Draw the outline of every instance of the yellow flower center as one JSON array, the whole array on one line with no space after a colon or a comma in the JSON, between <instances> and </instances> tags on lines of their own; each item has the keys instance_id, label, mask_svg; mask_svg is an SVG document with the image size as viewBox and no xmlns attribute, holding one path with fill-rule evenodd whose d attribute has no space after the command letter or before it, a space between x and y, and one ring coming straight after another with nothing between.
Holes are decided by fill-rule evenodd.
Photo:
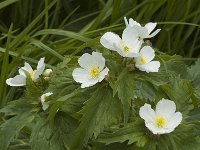
<instances>
[{"instance_id":1,"label":"yellow flower center","mask_svg":"<svg viewBox=\"0 0 200 150\"><path fill-rule=\"evenodd\" d=\"M146 64L146 61L144 57L142 55L140 59L140 64L143 64L141 65Z\"/></svg>"},{"instance_id":2,"label":"yellow flower center","mask_svg":"<svg viewBox=\"0 0 200 150\"><path fill-rule=\"evenodd\" d=\"M164 128L162 127L166 126L166 120L163 116L159 116L155 118L155 125L159 128Z\"/></svg>"},{"instance_id":3,"label":"yellow flower center","mask_svg":"<svg viewBox=\"0 0 200 150\"><path fill-rule=\"evenodd\" d=\"M31 72L30 73L31 78L33 78L36 72L36 70L34 70Z\"/></svg>"},{"instance_id":4,"label":"yellow flower center","mask_svg":"<svg viewBox=\"0 0 200 150\"><path fill-rule=\"evenodd\" d=\"M124 46L123 48L124 52L129 52L129 47L128 46Z\"/></svg>"},{"instance_id":5,"label":"yellow flower center","mask_svg":"<svg viewBox=\"0 0 200 150\"><path fill-rule=\"evenodd\" d=\"M89 74L91 78L95 78L99 76L100 72L98 67L94 67L90 69Z\"/></svg>"}]
</instances>

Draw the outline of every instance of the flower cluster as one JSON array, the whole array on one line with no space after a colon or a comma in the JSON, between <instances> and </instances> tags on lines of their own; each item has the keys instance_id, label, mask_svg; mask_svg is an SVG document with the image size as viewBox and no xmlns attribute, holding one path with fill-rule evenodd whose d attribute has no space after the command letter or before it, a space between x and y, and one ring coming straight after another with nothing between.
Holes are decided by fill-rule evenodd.
<instances>
[{"instance_id":1,"label":"flower cluster","mask_svg":"<svg viewBox=\"0 0 200 150\"><path fill-rule=\"evenodd\" d=\"M6 83L11 86L25 86L26 84L27 72L30 75L31 79L35 82L43 72L45 68L44 59L45 58L41 58L38 63L37 68L36 70L33 70L31 66L26 61L23 68L22 66L19 70L18 69L19 75L17 75L13 78L10 78L6 80Z\"/></svg>"},{"instance_id":2,"label":"flower cluster","mask_svg":"<svg viewBox=\"0 0 200 150\"><path fill-rule=\"evenodd\" d=\"M28 73L29 75L34 82L37 82L38 78L43 74L45 80L48 80L50 77L53 71L51 70L53 69L48 69L44 70L45 68L45 64L44 62L45 58L41 58L38 62L37 69L35 70L34 71L30 64L26 62L24 63L24 67L19 68L18 73L19 71L19 75L16 75L15 77L7 79L6 82L8 85L13 86L25 86L26 84L26 80Z\"/></svg>"},{"instance_id":3,"label":"flower cluster","mask_svg":"<svg viewBox=\"0 0 200 150\"><path fill-rule=\"evenodd\" d=\"M33 82L37 82L37 81L42 74L44 78L44 80L49 80L52 73L53 72L52 69L48 69L44 70L45 68L45 64L44 62L45 58L41 58L38 62L37 69L35 70L34 71L30 64L26 62L24 63L24 67L19 68L18 73L19 71L19 75L16 75L15 77L7 79L6 82L8 85L17 87L21 86L25 86L26 84L27 75L29 75ZM49 107L49 104L45 101L47 100L49 96L53 94L52 92L49 92L44 94L39 98L42 105L42 109L45 110Z\"/></svg>"},{"instance_id":4,"label":"flower cluster","mask_svg":"<svg viewBox=\"0 0 200 150\"><path fill-rule=\"evenodd\" d=\"M131 59L134 59L135 65L140 71L151 72L159 72L160 62L158 61L153 61L155 56L155 52L152 47L148 46L144 46L144 39L153 37L161 30L158 29L152 32L156 26L156 23L148 23L144 26L142 26L137 22L132 19L127 20L125 17L125 21L126 27L123 32L121 38L116 34L111 32L107 32L101 37L100 42L104 47L112 51L115 51L123 57L127 57ZM174 102L170 100L166 99L162 99L157 103L155 111L151 107L151 105L145 103L139 110L139 115L145 122L145 126L154 134L164 134L172 132L182 121L182 115L180 112L176 112L176 106ZM79 68L75 68L72 73L73 78L76 82L81 83L81 88L91 87L99 82L101 82L108 76L109 70L106 66L106 61L102 54L98 52L92 52L92 54L84 53L78 60ZM41 58L38 62L37 69L33 70L29 63L25 62L24 67L22 67L18 70L19 74L12 78L7 79L6 83L11 86L25 86L26 84L27 75L31 78L33 82L37 82L40 76L42 76L44 80L48 81L52 73L51 69L44 70L45 68L44 58ZM44 111L49 107L48 99L54 92L48 92L43 94L38 98Z\"/></svg>"},{"instance_id":5,"label":"flower cluster","mask_svg":"<svg viewBox=\"0 0 200 150\"><path fill-rule=\"evenodd\" d=\"M158 61L151 61L154 59L155 55L155 51L149 46L144 46L142 49L142 44L144 43L144 39L146 38L150 38L156 35L160 30L161 29L158 29L152 33L151 33L154 29L156 27L156 23L147 23L143 28L138 22L134 21L131 17L128 22L126 18L124 18L125 20L126 27L123 32L122 34L122 38L120 38L117 34L110 32L105 33L102 37L101 36L100 42L105 48L118 52L121 56L126 57L135 58L136 64L135 66L140 70L142 71L146 71L147 73L152 72L158 72L160 66L160 62Z\"/></svg>"},{"instance_id":6,"label":"flower cluster","mask_svg":"<svg viewBox=\"0 0 200 150\"><path fill-rule=\"evenodd\" d=\"M144 39L153 37L161 30L158 29L152 32L156 27L156 23L148 23L144 26L142 26L131 18L129 21L125 18L124 18L126 26L122 34L121 38L116 34L111 32L107 32L101 37L100 42L104 47L112 51L116 51L120 55L123 57L133 58L135 61L135 67L141 71L150 72L159 72L160 62L158 61L153 61L155 56L155 52L153 48L149 46L144 46ZM174 102L166 99L162 99L157 103L155 112L148 103L140 108L139 114L141 118L145 120L145 126L154 134L163 134L172 132L180 123L182 120L182 115L180 112L176 112L176 106ZM108 75L109 69L105 65L105 59L100 52L92 52L92 54L85 53L77 60L81 68L75 68L72 74L73 78L76 82L81 83L81 88L89 87L94 85L99 82L100 82Z\"/></svg>"}]
</instances>

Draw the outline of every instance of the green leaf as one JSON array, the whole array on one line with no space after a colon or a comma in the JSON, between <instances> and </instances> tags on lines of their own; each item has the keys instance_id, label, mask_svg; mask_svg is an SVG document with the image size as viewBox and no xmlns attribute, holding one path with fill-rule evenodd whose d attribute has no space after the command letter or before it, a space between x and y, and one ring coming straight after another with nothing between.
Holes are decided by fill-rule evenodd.
<instances>
[{"instance_id":1,"label":"green leaf","mask_svg":"<svg viewBox=\"0 0 200 150\"><path fill-rule=\"evenodd\" d=\"M0 112L4 113L5 116L12 115L18 115L28 111L33 107L27 102L27 100L23 98L20 99L16 100L10 102L5 106L1 109L0 108Z\"/></svg>"},{"instance_id":2,"label":"green leaf","mask_svg":"<svg viewBox=\"0 0 200 150\"><path fill-rule=\"evenodd\" d=\"M50 105L49 115L49 119L54 117L57 112L58 108L59 109L66 112L70 114L79 111L82 107L84 102L89 99L89 94L90 92L88 88L86 89L82 89L80 88L80 84L77 83L73 80L72 75L73 68L68 67L69 64L68 64L71 59L66 57L64 60L64 61L57 65L57 67L53 70L53 74L50 81L48 89L47 88L46 92L53 92L53 95L50 97L53 98L49 101ZM87 92L84 91L87 90Z\"/></svg>"},{"instance_id":3,"label":"green leaf","mask_svg":"<svg viewBox=\"0 0 200 150\"><path fill-rule=\"evenodd\" d=\"M108 87L103 86L98 88L97 89L94 93L93 93L91 98L87 101L82 111L83 115L82 119L81 117L81 122L78 128L77 129L75 136L72 141L71 149L73 150L80 149L81 146L82 148L82 144L86 144L88 140L92 137L93 133L95 138L102 132L104 128L120 122L121 118L121 106L119 101L117 97L113 97L113 95L112 90Z\"/></svg>"},{"instance_id":4,"label":"green leaf","mask_svg":"<svg viewBox=\"0 0 200 150\"><path fill-rule=\"evenodd\" d=\"M200 58L194 63L196 64L192 65L189 69L188 67L188 72L191 78L194 79L195 79L200 76L200 68L199 70L200 66Z\"/></svg>"},{"instance_id":5,"label":"green leaf","mask_svg":"<svg viewBox=\"0 0 200 150\"><path fill-rule=\"evenodd\" d=\"M146 81L136 81L135 85L136 87L134 91L136 96L143 100L155 100L156 98L156 92L157 92L153 85L150 83Z\"/></svg>"},{"instance_id":6,"label":"green leaf","mask_svg":"<svg viewBox=\"0 0 200 150\"><path fill-rule=\"evenodd\" d=\"M61 112L59 112L56 116L54 122L47 122L46 118L42 118L38 117L37 120L37 122L34 127L32 131L31 138L31 149L34 150L47 150L45 149L52 150L69 150L69 144L72 138L74 132L77 126L77 122L76 120L65 113Z\"/></svg>"},{"instance_id":7,"label":"green leaf","mask_svg":"<svg viewBox=\"0 0 200 150\"><path fill-rule=\"evenodd\" d=\"M53 94L58 96L56 97L64 96L72 92L78 87L76 83L75 85L72 76L72 74L73 68L69 68L68 65L70 58L66 58L68 57L64 58L63 62L62 62L59 64L57 66L53 71L53 73L47 91L55 93Z\"/></svg>"},{"instance_id":8,"label":"green leaf","mask_svg":"<svg viewBox=\"0 0 200 150\"><path fill-rule=\"evenodd\" d=\"M179 76L184 79L188 77L188 75L186 71L187 69L187 67L184 61L183 61L181 56L176 55L172 56L166 55L162 55L157 57L161 60L161 67L159 68L159 72L155 73L151 73L144 75L148 80L148 81L153 82L151 83L158 86L161 85L168 83L170 76L174 75L175 76ZM143 74L142 75L143 77Z\"/></svg>"},{"instance_id":9,"label":"green leaf","mask_svg":"<svg viewBox=\"0 0 200 150\"><path fill-rule=\"evenodd\" d=\"M107 144L118 142L122 143L123 142L128 141L128 144L136 143L137 146L141 147L145 145L147 141L148 137L146 137L143 126L144 122L141 120L137 120L137 121L130 123L128 123L126 127L120 128L112 133L108 133L104 132L105 133L100 134L97 140L99 142Z\"/></svg>"},{"instance_id":10,"label":"green leaf","mask_svg":"<svg viewBox=\"0 0 200 150\"><path fill-rule=\"evenodd\" d=\"M116 90L114 88L114 95L116 91L118 93L119 100L120 99L123 106L124 122L125 123L129 122L128 121L129 114L130 112L131 100L134 99L135 95L134 91L135 89L135 82L133 76L134 76L133 72L130 72L126 69L124 69L118 77L116 83Z\"/></svg>"},{"instance_id":11,"label":"green leaf","mask_svg":"<svg viewBox=\"0 0 200 150\"><path fill-rule=\"evenodd\" d=\"M168 134L159 135L155 135L150 132L144 125L144 121L140 119L128 124L125 127L117 129L113 129L108 132L105 132L99 135L97 141L101 143L110 144L118 142L124 144L126 141L127 145L131 144L131 149L146 150L146 149L151 150L161 149L162 150L172 150L170 149L177 150L181 149L185 150L190 149L194 150L198 149L199 143L197 140L197 136L196 136L194 131L195 131L192 127L192 126L182 124L177 127L174 131Z\"/></svg>"},{"instance_id":12,"label":"green leaf","mask_svg":"<svg viewBox=\"0 0 200 150\"><path fill-rule=\"evenodd\" d=\"M28 73L25 75L27 76L26 81L26 85L25 96L24 96L27 101L29 101L29 103L38 104L39 102L39 100L38 100L43 93L42 86L41 87L34 82L33 81Z\"/></svg>"},{"instance_id":13,"label":"green leaf","mask_svg":"<svg viewBox=\"0 0 200 150\"><path fill-rule=\"evenodd\" d=\"M191 110L191 112L189 114L188 120L191 122L198 122L200 119L200 108L195 109Z\"/></svg>"},{"instance_id":14,"label":"green leaf","mask_svg":"<svg viewBox=\"0 0 200 150\"><path fill-rule=\"evenodd\" d=\"M102 143L97 142L92 145L92 149L90 150L130 150L126 143L115 143L107 145L106 145Z\"/></svg>"},{"instance_id":15,"label":"green leaf","mask_svg":"<svg viewBox=\"0 0 200 150\"><path fill-rule=\"evenodd\" d=\"M200 68L199 70L200 66L200 59L198 59L194 65L192 65L189 69L188 67L188 72L190 76L189 80L193 81L192 82L192 86L193 85L195 91L194 95L199 99L200 99L200 83L199 85L200 81Z\"/></svg>"},{"instance_id":16,"label":"green leaf","mask_svg":"<svg viewBox=\"0 0 200 150\"><path fill-rule=\"evenodd\" d=\"M26 112L22 113L18 115L11 118L5 122L6 123L1 124L0 129L0 142L1 140L0 149L3 150L7 150L8 147L10 143L15 137L16 136L19 134L20 130L34 119L34 115L30 112Z\"/></svg>"},{"instance_id":17,"label":"green leaf","mask_svg":"<svg viewBox=\"0 0 200 150\"><path fill-rule=\"evenodd\" d=\"M54 50L43 43L38 40L34 39L31 39L31 44L32 44L38 47L39 48L45 50L43 51L48 51L50 53L54 56L60 59L61 60L63 60L64 57Z\"/></svg>"},{"instance_id":18,"label":"green leaf","mask_svg":"<svg viewBox=\"0 0 200 150\"><path fill-rule=\"evenodd\" d=\"M186 150L190 149L193 150L197 150L199 148L200 144L197 140L197 134L196 136L194 128L190 125L186 125L182 124L180 125L176 128L174 132L173 132L169 135L171 139L173 139L174 144L174 148L175 146L177 150L181 149L182 150ZM170 145L172 144L167 144ZM160 147L161 149L161 146Z\"/></svg>"},{"instance_id":19,"label":"green leaf","mask_svg":"<svg viewBox=\"0 0 200 150\"><path fill-rule=\"evenodd\" d=\"M189 101L191 97L192 93L189 86L187 85L189 84L187 80L183 80L179 78L181 77L171 77L169 83L169 84L162 85L161 87L164 91L169 97L172 100L176 103L177 109L179 111L180 111L185 114L188 114L190 106L189 105Z\"/></svg>"},{"instance_id":20,"label":"green leaf","mask_svg":"<svg viewBox=\"0 0 200 150\"><path fill-rule=\"evenodd\" d=\"M5 7L18 1L20 0L6 0L0 3L0 9L5 8Z\"/></svg>"},{"instance_id":21,"label":"green leaf","mask_svg":"<svg viewBox=\"0 0 200 150\"><path fill-rule=\"evenodd\" d=\"M33 37L40 35L45 35L49 34L58 35L66 36L74 39L78 39L77 40L85 42L90 41L90 38L87 38L78 33L73 32L71 31L67 31L59 29L43 29L45 30L41 30L36 33Z\"/></svg>"}]
</instances>

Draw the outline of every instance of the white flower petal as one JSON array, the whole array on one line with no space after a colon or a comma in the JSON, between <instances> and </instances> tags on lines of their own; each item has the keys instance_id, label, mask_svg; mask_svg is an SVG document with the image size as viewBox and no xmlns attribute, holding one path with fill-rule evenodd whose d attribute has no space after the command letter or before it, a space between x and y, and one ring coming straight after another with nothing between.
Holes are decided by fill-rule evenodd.
<instances>
[{"instance_id":1,"label":"white flower petal","mask_svg":"<svg viewBox=\"0 0 200 150\"><path fill-rule=\"evenodd\" d=\"M89 78L88 71L84 69L80 68L78 68L74 69L74 71L72 73L73 78L76 82L80 83L84 83L88 81Z\"/></svg>"},{"instance_id":2,"label":"white flower petal","mask_svg":"<svg viewBox=\"0 0 200 150\"><path fill-rule=\"evenodd\" d=\"M150 22L145 25L145 26L148 30L148 34L150 34L156 26L157 24L158 23L154 23Z\"/></svg>"},{"instance_id":3,"label":"white flower petal","mask_svg":"<svg viewBox=\"0 0 200 150\"><path fill-rule=\"evenodd\" d=\"M22 76L26 77L26 75L23 69L21 67L18 71L20 75L24 75Z\"/></svg>"},{"instance_id":4,"label":"white flower petal","mask_svg":"<svg viewBox=\"0 0 200 150\"><path fill-rule=\"evenodd\" d=\"M48 92L44 94L42 94L42 96L40 98L41 102L45 102L47 97L48 97L53 94L52 92Z\"/></svg>"},{"instance_id":5,"label":"white flower petal","mask_svg":"<svg viewBox=\"0 0 200 150\"><path fill-rule=\"evenodd\" d=\"M44 57L42 58L38 61L37 69L41 68L45 66L44 62L45 58Z\"/></svg>"},{"instance_id":6,"label":"white flower petal","mask_svg":"<svg viewBox=\"0 0 200 150\"><path fill-rule=\"evenodd\" d=\"M125 28L122 34L122 41L126 43L124 44L130 45L134 43L135 43L136 40L138 40L138 38L136 30L135 31L134 27L131 27L129 26Z\"/></svg>"},{"instance_id":7,"label":"white flower petal","mask_svg":"<svg viewBox=\"0 0 200 150\"><path fill-rule=\"evenodd\" d=\"M42 66L36 70L35 75L34 73L33 81L36 81L43 72L45 68L45 65Z\"/></svg>"},{"instance_id":8,"label":"white flower petal","mask_svg":"<svg viewBox=\"0 0 200 150\"><path fill-rule=\"evenodd\" d=\"M100 82L104 79L107 74L108 76L109 69L107 67L102 71L100 73L98 82Z\"/></svg>"},{"instance_id":9,"label":"white flower petal","mask_svg":"<svg viewBox=\"0 0 200 150\"><path fill-rule=\"evenodd\" d=\"M96 65L98 66L100 71L104 69L103 68L105 67L105 59L102 55L102 53L96 52L92 52L92 55Z\"/></svg>"},{"instance_id":10,"label":"white flower petal","mask_svg":"<svg viewBox=\"0 0 200 150\"><path fill-rule=\"evenodd\" d=\"M174 102L170 100L166 99L163 98L163 99L158 102L156 106L156 114L159 115L167 117L168 119L174 114L176 110L176 106Z\"/></svg>"},{"instance_id":11,"label":"white flower petal","mask_svg":"<svg viewBox=\"0 0 200 150\"><path fill-rule=\"evenodd\" d=\"M98 84L98 78L94 79L89 79L85 82L81 84L81 88L84 88L92 86L96 84L97 82Z\"/></svg>"},{"instance_id":12,"label":"white flower petal","mask_svg":"<svg viewBox=\"0 0 200 150\"><path fill-rule=\"evenodd\" d=\"M121 39L117 34L111 32L107 32L101 37L100 42L104 47L110 50L116 51L114 45L114 43L118 43L122 40Z\"/></svg>"},{"instance_id":13,"label":"white flower petal","mask_svg":"<svg viewBox=\"0 0 200 150\"><path fill-rule=\"evenodd\" d=\"M144 41L142 40L148 36L148 29L146 27L138 26L133 26L133 28L134 28L136 32L138 37L139 37L141 41Z\"/></svg>"},{"instance_id":14,"label":"white flower petal","mask_svg":"<svg viewBox=\"0 0 200 150\"><path fill-rule=\"evenodd\" d=\"M159 61L152 61L146 64L142 65L140 65L136 64L136 66L139 70L144 71L148 72L146 73L153 72L158 72L159 71L160 63Z\"/></svg>"},{"instance_id":15,"label":"white flower petal","mask_svg":"<svg viewBox=\"0 0 200 150\"><path fill-rule=\"evenodd\" d=\"M29 66L31 65L25 62L24 65L25 66L21 68L25 70L27 71L30 72L34 71L33 70L31 66Z\"/></svg>"},{"instance_id":16,"label":"white flower petal","mask_svg":"<svg viewBox=\"0 0 200 150\"><path fill-rule=\"evenodd\" d=\"M130 27L137 25L137 26L141 26L139 23L131 18L129 20L129 26L132 26Z\"/></svg>"},{"instance_id":17,"label":"white flower petal","mask_svg":"<svg viewBox=\"0 0 200 150\"><path fill-rule=\"evenodd\" d=\"M145 103L145 105L140 108L139 113L140 117L145 120L146 124L147 123L153 122L153 120L155 117L155 112L151 107L151 105Z\"/></svg>"},{"instance_id":18,"label":"white flower petal","mask_svg":"<svg viewBox=\"0 0 200 150\"><path fill-rule=\"evenodd\" d=\"M16 75L14 78L10 78L6 80L6 83L11 86L22 86L26 85L26 77L25 77L22 75Z\"/></svg>"},{"instance_id":19,"label":"white flower petal","mask_svg":"<svg viewBox=\"0 0 200 150\"><path fill-rule=\"evenodd\" d=\"M130 48L129 52L130 54L127 54L127 58L129 55L132 57L138 57L139 56L139 52L142 44L142 41L136 40L132 42L134 44L130 45L129 49Z\"/></svg>"},{"instance_id":20,"label":"white flower petal","mask_svg":"<svg viewBox=\"0 0 200 150\"><path fill-rule=\"evenodd\" d=\"M161 29L158 29L156 30L152 33L145 38L152 38L153 37L160 32Z\"/></svg>"},{"instance_id":21,"label":"white flower petal","mask_svg":"<svg viewBox=\"0 0 200 150\"><path fill-rule=\"evenodd\" d=\"M154 123L153 122L151 123L145 123L145 126L154 134L164 134L172 132L172 130L170 130L167 128L160 128L156 127Z\"/></svg>"},{"instance_id":22,"label":"white flower petal","mask_svg":"<svg viewBox=\"0 0 200 150\"><path fill-rule=\"evenodd\" d=\"M128 52L130 53L126 53L125 52L124 57L134 58L132 57L137 57L138 55L138 53L136 52Z\"/></svg>"},{"instance_id":23,"label":"white flower petal","mask_svg":"<svg viewBox=\"0 0 200 150\"><path fill-rule=\"evenodd\" d=\"M46 95L44 96L49 96L53 94L53 92L48 92L44 94Z\"/></svg>"},{"instance_id":24,"label":"white flower petal","mask_svg":"<svg viewBox=\"0 0 200 150\"><path fill-rule=\"evenodd\" d=\"M174 113L168 121L167 129L168 128L172 130L174 129L181 123L182 119L182 114L179 112L175 112L177 113Z\"/></svg>"},{"instance_id":25,"label":"white flower petal","mask_svg":"<svg viewBox=\"0 0 200 150\"><path fill-rule=\"evenodd\" d=\"M147 64L148 63L152 60L153 60L153 59L155 56L155 51L149 46L145 46L141 49L140 53L140 56L143 56L145 59Z\"/></svg>"},{"instance_id":26,"label":"white flower petal","mask_svg":"<svg viewBox=\"0 0 200 150\"><path fill-rule=\"evenodd\" d=\"M78 60L79 65L83 68L87 70L88 70L94 65L96 61L93 59L92 55L91 55L87 53L86 53L82 55Z\"/></svg>"},{"instance_id":27,"label":"white flower petal","mask_svg":"<svg viewBox=\"0 0 200 150\"><path fill-rule=\"evenodd\" d=\"M42 109L45 111L49 106L50 105L46 102L41 102L42 106Z\"/></svg>"}]
</instances>

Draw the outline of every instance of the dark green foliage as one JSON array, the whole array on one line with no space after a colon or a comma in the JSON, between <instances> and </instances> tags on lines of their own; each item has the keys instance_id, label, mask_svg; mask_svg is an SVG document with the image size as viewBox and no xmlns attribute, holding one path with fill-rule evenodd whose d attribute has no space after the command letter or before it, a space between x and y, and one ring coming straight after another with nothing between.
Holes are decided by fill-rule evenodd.
<instances>
[{"instance_id":1,"label":"dark green foliage","mask_svg":"<svg viewBox=\"0 0 200 150\"><path fill-rule=\"evenodd\" d=\"M24 112L21 112L17 115L12 117L6 121L4 122L6 123L1 124L0 129L0 138L1 142L0 147L1 150L7 150L8 147L11 141L19 134L20 130L24 127L34 119L34 115L30 112L26 111L22 111ZM6 109L5 107L4 111L11 111ZM13 111L10 112L13 113ZM25 105L20 105L23 106ZM16 108L16 105L15 106Z\"/></svg>"},{"instance_id":2,"label":"dark green foliage","mask_svg":"<svg viewBox=\"0 0 200 150\"><path fill-rule=\"evenodd\" d=\"M113 97L112 90L104 85L96 90L92 95L92 96L88 101L81 112L82 114L83 112L83 117L81 118L81 122L76 132L76 134L74 138L73 139L71 149L78 149L83 145L81 144L86 144L89 139L90 138L91 138L93 134L95 138L103 131L104 127L108 127L121 121L121 106L117 97Z\"/></svg>"},{"instance_id":3,"label":"dark green foliage","mask_svg":"<svg viewBox=\"0 0 200 150\"><path fill-rule=\"evenodd\" d=\"M78 0L74 1L58 0L1 0L0 5L0 65L1 78L0 83L0 150L49 150L134 150L198 150L200 146L200 128L199 124L200 116L200 59L196 58L200 56L199 50L200 32L200 9L199 0L125 0ZM135 68L132 60L124 59L117 54L102 47L99 42L100 36L107 31L112 31L120 34L125 26L123 19L124 16L135 19L143 25L149 22L157 22L161 31L154 39L150 39L147 43L156 47L156 59L162 63L158 73L150 73L142 72ZM176 103L177 111L183 112L183 121L172 133L158 136L151 133L145 126L144 121L139 117L138 110L146 103L151 104L153 108L161 98L171 99ZM109 69L109 76L103 81L90 88L81 89L79 84L74 81L71 74L77 63L77 59L85 52L89 53L93 51L101 51L106 59L106 65ZM6 79L14 76L25 61L35 68L40 57L45 57L46 68L52 68L53 72L50 81L45 81L42 75L37 83L28 78L26 87L10 87L5 84ZM49 108L44 112L41 105L40 96L46 92L54 92L48 100Z\"/></svg>"},{"instance_id":4,"label":"dark green foliage","mask_svg":"<svg viewBox=\"0 0 200 150\"><path fill-rule=\"evenodd\" d=\"M118 94L119 99L120 99L123 106L124 120L125 123L127 123L130 111L131 101L134 99L135 95L134 91L135 89L135 81L133 79L133 74L126 69L122 70L122 71L117 79L115 87L117 88L115 89L114 88L114 96L115 94L115 90Z\"/></svg>"},{"instance_id":5,"label":"dark green foliage","mask_svg":"<svg viewBox=\"0 0 200 150\"><path fill-rule=\"evenodd\" d=\"M38 118L34 128L33 128L31 136L31 149L34 150L43 150L47 149L52 150L58 149L59 150L64 150L69 149L69 144L72 138L74 133L77 126L77 121L68 115L68 114L60 112L55 118L54 122L50 122L46 121L46 118Z\"/></svg>"}]
</instances>

